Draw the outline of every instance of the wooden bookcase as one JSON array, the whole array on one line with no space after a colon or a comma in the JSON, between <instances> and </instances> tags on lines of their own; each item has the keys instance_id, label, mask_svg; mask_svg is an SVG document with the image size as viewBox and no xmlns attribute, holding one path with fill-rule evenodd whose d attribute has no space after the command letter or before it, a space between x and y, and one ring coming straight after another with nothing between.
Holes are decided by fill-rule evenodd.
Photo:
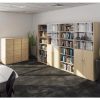
<instances>
[{"instance_id":1,"label":"wooden bookcase","mask_svg":"<svg viewBox=\"0 0 100 100\"><path fill-rule=\"evenodd\" d=\"M47 25L39 25L38 28L38 34L39 32L38 37L38 61L43 63L46 64L47 64Z\"/></svg>"},{"instance_id":2,"label":"wooden bookcase","mask_svg":"<svg viewBox=\"0 0 100 100\"><path fill-rule=\"evenodd\" d=\"M98 69L99 71L100 69L98 68L96 68L96 63L95 65L96 59L100 58L99 57L99 53L100 41L100 34L99 36L100 30L100 23L98 22L81 22L79 23L74 23L56 24L50 24L46 25L46 40L47 40L46 44L47 50L46 49L47 57L46 55L47 64L54 67L68 72L79 76L93 81L97 79L98 77L96 73ZM39 33L40 35L40 30ZM40 40L40 37L39 38Z\"/></svg>"},{"instance_id":3,"label":"wooden bookcase","mask_svg":"<svg viewBox=\"0 0 100 100\"><path fill-rule=\"evenodd\" d=\"M67 24L60 24L60 65L61 69L71 73L74 73L74 45L73 47L74 43L74 39L73 41L74 36L74 32L73 34L74 29L73 24L69 23Z\"/></svg>"}]
</instances>

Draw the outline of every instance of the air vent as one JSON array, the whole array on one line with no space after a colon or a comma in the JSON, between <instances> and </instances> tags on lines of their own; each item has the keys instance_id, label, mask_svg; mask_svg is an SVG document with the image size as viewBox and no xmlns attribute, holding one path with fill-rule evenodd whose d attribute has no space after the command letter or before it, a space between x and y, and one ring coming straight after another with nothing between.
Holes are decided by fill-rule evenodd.
<instances>
[{"instance_id":1,"label":"air vent","mask_svg":"<svg viewBox=\"0 0 100 100\"><path fill-rule=\"evenodd\" d=\"M54 4L51 6L58 7L63 7L64 5L57 3L55 4Z\"/></svg>"}]
</instances>

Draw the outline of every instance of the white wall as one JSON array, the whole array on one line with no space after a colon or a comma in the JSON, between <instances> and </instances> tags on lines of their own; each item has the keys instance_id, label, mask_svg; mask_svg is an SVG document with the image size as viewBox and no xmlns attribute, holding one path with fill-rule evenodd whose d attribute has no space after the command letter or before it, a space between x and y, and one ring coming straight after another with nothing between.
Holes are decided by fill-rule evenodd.
<instances>
[{"instance_id":1,"label":"white wall","mask_svg":"<svg viewBox=\"0 0 100 100\"><path fill-rule=\"evenodd\" d=\"M5 37L26 37L27 36L27 32L32 31L32 27L33 21L32 23L33 17L33 15L32 14L28 14L14 13L8 13L0 12L0 38ZM1 47L0 50L1 52Z\"/></svg>"},{"instance_id":2,"label":"white wall","mask_svg":"<svg viewBox=\"0 0 100 100\"><path fill-rule=\"evenodd\" d=\"M33 25L32 18L32 14L27 14L13 13L6 13L0 12L0 37L10 37L21 36L25 36L28 34L26 33L32 30L32 23Z\"/></svg>"},{"instance_id":3,"label":"white wall","mask_svg":"<svg viewBox=\"0 0 100 100\"><path fill-rule=\"evenodd\" d=\"M35 19L35 22L33 26L33 28L35 28L37 34L37 25L40 24L56 23L62 23L73 22L77 22L92 21L100 21L100 10L99 12L100 8L100 3L98 4L94 4L82 6L70 8L66 9L66 8L64 9L52 11L50 11L43 13L33 15L33 23Z\"/></svg>"}]
</instances>

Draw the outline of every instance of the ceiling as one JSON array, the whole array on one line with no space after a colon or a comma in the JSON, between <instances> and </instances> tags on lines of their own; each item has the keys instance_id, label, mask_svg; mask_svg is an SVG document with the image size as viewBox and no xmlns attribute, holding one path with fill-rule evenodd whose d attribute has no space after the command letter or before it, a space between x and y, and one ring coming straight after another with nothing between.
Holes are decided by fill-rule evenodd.
<instances>
[{"instance_id":1,"label":"ceiling","mask_svg":"<svg viewBox=\"0 0 100 100\"><path fill-rule=\"evenodd\" d=\"M33 13L33 14L37 13L44 12L52 10L62 9L65 8L69 8L81 6L86 5L91 3L0 3L0 11L5 12L16 12L20 13L18 12L25 13Z\"/></svg>"}]
</instances>

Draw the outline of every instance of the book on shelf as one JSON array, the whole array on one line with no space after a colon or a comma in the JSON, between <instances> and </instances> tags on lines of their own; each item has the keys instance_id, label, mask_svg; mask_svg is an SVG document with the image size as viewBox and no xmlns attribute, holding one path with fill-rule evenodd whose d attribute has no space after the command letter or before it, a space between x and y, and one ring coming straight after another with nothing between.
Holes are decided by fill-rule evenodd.
<instances>
[{"instance_id":1,"label":"book on shelf","mask_svg":"<svg viewBox=\"0 0 100 100\"><path fill-rule=\"evenodd\" d=\"M61 69L63 69L70 72L74 72L74 69L73 65L65 64L66 63L61 63Z\"/></svg>"},{"instance_id":2,"label":"book on shelf","mask_svg":"<svg viewBox=\"0 0 100 100\"><path fill-rule=\"evenodd\" d=\"M63 54L66 54L66 49L64 47L63 52Z\"/></svg>"},{"instance_id":3,"label":"book on shelf","mask_svg":"<svg viewBox=\"0 0 100 100\"><path fill-rule=\"evenodd\" d=\"M63 69L66 70L66 64L63 64Z\"/></svg>"},{"instance_id":4,"label":"book on shelf","mask_svg":"<svg viewBox=\"0 0 100 100\"><path fill-rule=\"evenodd\" d=\"M72 53L74 53L73 49L70 48L69 50L69 54L70 56L74 56L74 54Z\"/></svg>"},{"instance_id":5,"label":"book on shelf","mask_svg":"<svg viewBox=\"0 0 100 100\"><path fill-rule=\"evenodd\" d=\"M69 55L69 49L67 47L66 51L66 55Z\"/></svg>"},{"instance_id":6,"label":"book on shelf","mask_svg":"<svg viewBox=\"0 0 100 100\"><path fill-rule=\"evenodd\" d=\"M71 71L71 65L67 65L66 68L67 66L66 71L67 69L70 73Z\"/></svg>"},{"instance_id":7,"label":"book on shelf","mask_svg":"<svg viewBox=\"0 0 100 100\"><path fill-rule=\"evenodd\" d=\"M62 55L63 57L63 62L66 62L66 56Z\"/></svg>"},{"instance_id":8,"label":"book on shelf","mask_svg":"<svg viewBox=\"0 0 100 100\"><path fill-rule=\"evenodd\" d=\"M70 47L73 48L73 42L70 42Z\"/></svg>"}]
</instances>

